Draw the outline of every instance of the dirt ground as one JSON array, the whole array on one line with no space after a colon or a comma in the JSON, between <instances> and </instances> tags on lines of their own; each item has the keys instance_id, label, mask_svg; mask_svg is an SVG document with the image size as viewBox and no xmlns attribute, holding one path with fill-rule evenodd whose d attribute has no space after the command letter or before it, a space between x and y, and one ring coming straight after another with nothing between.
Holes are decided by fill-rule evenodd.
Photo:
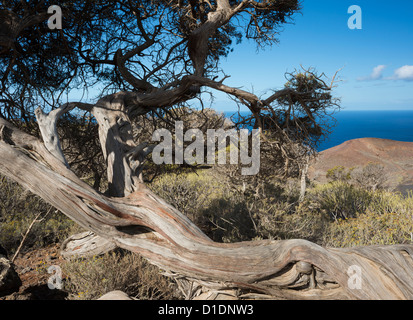
<instances>
[{"instance_id":1,"label":"dirt ground","mask_svg":"<svg viewBox=\"0 0 413 320\"><path fill-rule=\"evenodd\" d=\"M48 280L53 281L54 277L56 277L55 270L65 261L59 254L60 248L58 244L55 244L47 247L27 252L18 256L14 262L16 271L21 279L22 283L19 291L4 297L0 297L0 300L60 300L67 299L68 293L58 289L50 289L48 285ZM48 270L51 266L55 266L54 270L49 270L52 272L48 274ZM63 282L66 276L62 273L62 280ZM56 285L56 280L52 284Z\"/></svg>"}]
</instances>

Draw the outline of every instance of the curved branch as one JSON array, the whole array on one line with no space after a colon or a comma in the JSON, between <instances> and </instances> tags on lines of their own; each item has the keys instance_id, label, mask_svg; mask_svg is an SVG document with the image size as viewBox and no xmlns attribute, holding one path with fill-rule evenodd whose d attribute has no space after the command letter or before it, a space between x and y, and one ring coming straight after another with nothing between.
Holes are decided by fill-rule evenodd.
<instances>
[{"instance_id":1,"label":"curved branch","mask_svg":"<svg viewBox=\"0 0 413 320\"><path fill-rule=\"evenodd\" d=\"M145 92L155 90L156 88L146 81L139 79L132 75L132 74L125 65L126 61L132 56L139 53L154 43L152 42L148 42L143 45L135 48L135 49L130 51L124 55L122 54L122 50L120 49L117 50L115 57L117 67L123 78L136 89L141 90Z\"/></svg>"},{"instance_id":2,"label":"curved branch","mask_svg":"<svg viewBox=\"0 0 413 320\"><path fill-rule=\"evenodd\" d=\"M37 119L39 127L45 146L49 152L55 156L59 160L67 167L69 167L68 163L62 151L60 141L57 130L57 122L62 115L70 111L77 106L85 110L91 109L91 105L83 103L67 103L53 110L49 114L45 114L39 106L35 111L36 119Z\"/></svg>"}]
</instances>

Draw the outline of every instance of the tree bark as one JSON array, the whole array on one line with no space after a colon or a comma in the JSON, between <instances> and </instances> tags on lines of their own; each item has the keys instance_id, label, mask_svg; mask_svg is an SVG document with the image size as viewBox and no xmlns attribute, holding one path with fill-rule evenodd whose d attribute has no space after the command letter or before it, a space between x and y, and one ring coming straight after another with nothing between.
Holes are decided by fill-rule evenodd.
<instances>
[{"instance_id":1,"label":"tree bark","mask_svg":"<svg viewBox=\"0 0 413 320\"><path fill-rule=\"evenodd\" d=\"M308 156L305 157L305 162L302 164L301 173L300 189L300 193L299 202L303 202L305 197L307 185L307 177L309 165L310 157Z\"/></svg>"},{"instance_id":2,"label":"tree bark","mask_svg":"<svg viewBox=\"0 0 413 320\"><path fill-rule=\"evenodd\" d=\"M50 153L40 140L20 131L0 117L0 173L6 175L45 200L72 219L98 236L117 246L139 253L173 277L194 282L205 288L220 290L237 289L237 298L318 299L413 299L413 245L378 246L344 249L324 248L304 240L272 241L261 241L227 244L214 242L181 213L154 194L142 184L138 184L133 192L122 198L105 196L84 183L58 159ZM349 272L354 265L360 270L360 274L354 275ZM357 275L360 286L352 286L353 277Z\"/></svg>"}]
</instances>

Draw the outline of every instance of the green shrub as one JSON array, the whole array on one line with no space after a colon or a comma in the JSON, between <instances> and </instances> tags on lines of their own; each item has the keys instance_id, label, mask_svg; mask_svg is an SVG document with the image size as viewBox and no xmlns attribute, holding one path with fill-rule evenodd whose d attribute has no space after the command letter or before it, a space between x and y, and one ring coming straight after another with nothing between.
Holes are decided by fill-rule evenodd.
<instances>
[{"instance_id":1,"label":"green shrub","mask_svg":"<svg viewBox=\"0 0 413 320\"><path fill-rule=\"evenodd\" d=\"M220 226L214 230L213 240L222 239L226 242L245 241L256 239L273 239L277 240L294 239L298 238L316 242L322 241L322 233L329 221L328 217L324 214L320 212L313 212L303 205L299 204L299 180L295 181L291 180L287 182L274 180L265 183L260 186L260 192L256 193L245 193L232 191L231 197L212 204L203 214L210 214L210 221L214 221L214 225Z\"/></svg>"},{"instance_id":2,"label":"green shrub","mask_svg":"<svg viewBox=\"0 0 413 320\"><path fill-rule=\"evenodd\" d=\"M203 220L200 216L200 210L206 208L215 199L224 196L225 190L215 179L201 172L197 174L193 173L188 173L174 174L176 173L165 174L161 176L152 183L148 185L154 192L170 204L189 217L193 221L197 223L199 219Z\"/></svg>"},{"instance_id":3,"label":"green shrub","mask_svg":"<svg viewBox=\"0 0 413 320\"><path fill-rule=\"evenodd\" d=\"M251 211L248 208L248 204L241 195L233 194L233 196L229 198L224 198L214 199L207 208L202 209L200 213L204 218L204 231L212 240L219 242L238 242L251 240L257 236Z\"/></svg>"},{"instance_id":4,"label":"green shrub","mask_svg":"<svg viewBox=\"0 0 413 320\"><path fill-rule=\"evenodd\" d=\"M330 216L333 220L353 218L359 213L364 213L371 202L372 197L372 193L362 188L351 185L349 183L341 181L335 181L322 185L318 185L313 188L308 190L307 197L307 206L321 212L325 213Z\"/></svg>"},{"instance_id":5,"label":"green shrub","mask_svg":"<svg viewBox=\"0 0 413 320\"><path fill-rule=\"evenodd\" d=\"M324 245L336 247L346 247L370 245L385 245L413 243L413 193L405 196L387 191L371 192L371 199L365 211L350 219L341 219L331 224L324 236Z\"/></svg>"},{"instance_id":6,"label":"green shrub","mask_svg":"<svg viewBox=\"0 0 413 320\"><path fill-rule=\"evenodd\" d=\"M252 222L247 209L247 206L242 196L226 186L225 178L215 176L211 171L207 172L199 171L198 173L176 174L165 174L148 186L156 193L187 216L205 233L214 240L220 242L232 242L248 240L255 236Z\"/></svg>"},{"instance_id":7,"label":"green shrub","mask_svg":"<svg viewBox=\"0 0 413 320\"><path fill-rule=\"evenodd\" d=\"M269 197L255 202L256 209L254 213L255 220L257 221L257 234L259 239L273 239L277 240L294 239L303 239L317 243L323 242L322 234L327 227L330 222L328 216L322 212L313 211L303 204L299 204L298 201L289 201L287 199L296 200L296 197L288 198L288 188L283 193L284 197Z\"/></svg>"},{"instance_id":8,"label":"green shrub","mask_svg":"<svg viewBox=\"0 0 413 320\"><path fill-rule=\"evenodd\" d=\"M186 215L212 239L218 242L231 242L246 241L256 239L285 239L300 238L318 242L322 241L322 231L327 228L328 218L324 213L318 212L314 213L298 203L299 193L299 185L296 181L290 180L286 183L282 181L266 182L259 186L259 192L250 192L249 188L234 188L230 186L224 176L217 176L211 171L188 174L165 174L151 185L151 189Z\"/></svg>"},{"instance_id":9,"label":"green shrub","mask_svg":"<svg viewBox=\"0 0 413 320\"><path fill-rule=\"evenodd\" d=\"M411 192L406 195L402 195L401 193L380 190L378 191L372 192L372 197L371 201L369 205L369 210L378 214L394 213L395 212L404 215L411 215L413 211L413 192Z\"/></svg>"},{"instance_id":10,"label":"green shrub","mask_svg":"<svg viewBox=\"0 0 413 320\"><path fill-rule=\"evenodd\" d=\"M329 229L325 236L324 245L335 247L346 247L374 245L413 244L413 223L412 225L413 214L406 215L395 213L378 214L370 212L368 213L359 215L358 217L345 220L341 220L331 224Z\"/></svg>"},{"instance_id":11,"label":"green shrub","mask_svg":"<svg viewBox=\"0 0 413 320\"><path fill-rule=\"evenodd\" d=\"M26 190L17 184L8 180L7 178L0 176L0 244L8 251L9 255L13 254L19 245L29 226L38 214L42 213L38 221L33 226L25 241L23 249L28 248L39 248L49 244L58 242L64 239L70 234L75 223L61 213L54 209L40 198Z\"/></svg>"},{"instance_id":12,"label":"green shrub","mask_svg":"<svg viewBox=\"0 0 413 320\"><path fill-rule=\"evenodd\" d=\"M348 181L351 179L351 175L353 170L353 168L348 169L342 166L337 166L333 168L328 170L326 176L326 178L330 181Z\"/></svg>"}]
</instances>

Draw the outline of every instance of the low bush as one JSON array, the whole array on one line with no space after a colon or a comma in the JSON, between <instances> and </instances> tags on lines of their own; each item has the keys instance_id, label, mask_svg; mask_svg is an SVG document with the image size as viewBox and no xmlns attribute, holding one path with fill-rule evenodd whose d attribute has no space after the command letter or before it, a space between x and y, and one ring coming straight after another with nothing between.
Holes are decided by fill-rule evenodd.
<instances>
[{"instance_id":1,"label":"low bush","mask_svg":"<svg viewBox=\"0 0 413 320\"><path fill-rule=\"evenodd\" d=\"M346 168L343 166L337 166L333 168L328 170L326 176L326 178L330 181L349 181L351 178L352 170L353 172L354 168L349 168L351 169Z\"/></svg>"},{"instance_id":2,"label":"low bush","mask_svg":"<svg viewBox=\"0 0 413 320\"><path fill-rule=\"evenodd\" d=\"M255 214L258 216L258 238L263 239L285 240L288 239L303 239L320 244L323 240L323 235L331 222L326 215L320 212L313 212L304 206L285 203L274 203L268 206L262 206L260 210ZM293 207L293 211L289 213L290 212Z\"/></svg>"},{"instance_id":3,"label":"low bush","mask_svg":"<svg viewBox=\"0 0 413 320\"><path fill-rule=\"evenodd\" d=\"M74 259L69 261L62 265L63 273L67 276L63 287L70 295L71 299L78 300L91 300L96 299L109 292L115 290L120 290L132 297L144 300L175 299L178 297L176 288L172 280L160 274L160 270L156 267L152 265L139 255L121 250L116 250L105 254L85 259Z\"/></svg>"},{"instance_id":4,"label":"low bush","mask_svg":"<svg viewBox=\"0 0 413 320\"><path fill-rule=\"evenodd\" d=\"M39 222L35 223L32 229L25 240L23 250L31 248L31 249L43 247L49 244L59 242L63 240L71 234L76 225L71 220L45 202L40 198L26 190L17 184L8 180L7 178L0 176L0 244L8 251L9 255L13 254L16 250L20 243L29 226L40 212Z\"/></svg>"},{"instance_id":5,"label":"low bush","mask_svg":"<svg viewBox=\"0 0 413 320\"><path fill-rule=\"evenodd\" d=\"M365 212L357 214L355 217L347 219L341 219L331 224L324 234L324 239L323 244L327 246L338 247L347 247L373 245L413 244L413 193L406 196L396 193L385 191L377 191L371 193L371 200Z\"/></svg>"},{"instance_id":6,"label":"low bush","mask_svg":"<svg viewBox=\"0 0 413 320\"><path fill-rule=\"evenodd\" d=\"M369 191L360 187L355 186L343 181L338 180L325 184L316 186L308 190L306 201L306 206L315 210L326 214L334 220L354 218L360 213L364 213L372 201L372 192Z\"/></svg>"},{"instance_id":7,"label":"low bush","mask_svg":"<svg viewBox=\"0 0 413 320\"><path fill-rule=\"evenodd\" d=\"M260 186L258 193L250 193L248 189L244 190L231 187L223 176L216 177L212 172L201 172L197 174L167 174L150 184L151 189L190 218L198 227L212 239L219 242L231 242L246 241L256 239L286 239L299 238L317 242L322 241L322 232L326 227L329 218L322 212L314 213L298 203L299 193L299 184L295 181L291 180L286 183L279 181L268 182Z\"/></svg>"},{"instance_id":8,"label":"low bush","mask_svg":"<svg viewBox=\"0 0 413 320\"><path fill-rule=\"evenodd\" d=\"M209 172L198 171L198 173L174 174L165 174L148 186L153 190L153 191L179 210L195 223L198 227L212 239L219 242L232 242L249 240L255 236L253 225L247 209L247 204L241 195L228 187L226 187L225 178L215 176Z\"/></svg>"}]
</instances>

